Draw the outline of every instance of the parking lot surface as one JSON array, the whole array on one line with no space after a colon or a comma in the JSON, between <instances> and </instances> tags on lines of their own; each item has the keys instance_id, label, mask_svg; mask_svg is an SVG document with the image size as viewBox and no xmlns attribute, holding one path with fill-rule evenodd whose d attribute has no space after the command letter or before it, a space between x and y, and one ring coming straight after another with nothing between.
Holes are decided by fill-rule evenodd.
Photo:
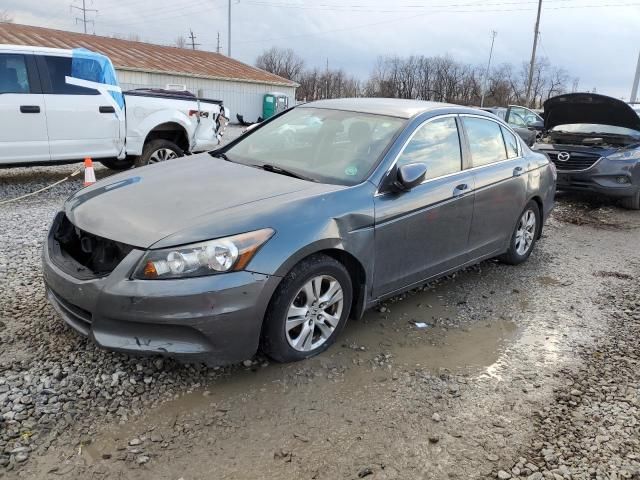
<instances>
[{"instance_id":1,"label":"parking lot surface","mask_svg":"<svg viewBox=\"0 0 640 480\"><path fill-rule=\"evenodd\" d=\"M517 268L490 261L392 299L348 325L337 344L317 358L283 366L259 356L233 367L212 369L155 358L137 358L101 350L65 326L45 300L39 258L47 227L66 197L81 186L83 180L75 178L37 196L0 208L0 476L5 478L258 479L528 478L533 479L640 478L640 293L640 216L605 200L559 194L558 205L529 261ZM62 179L78 166L0 169L0 202ZM98 179L112 173L98 166Z\"/></svg>"}]
</instances>

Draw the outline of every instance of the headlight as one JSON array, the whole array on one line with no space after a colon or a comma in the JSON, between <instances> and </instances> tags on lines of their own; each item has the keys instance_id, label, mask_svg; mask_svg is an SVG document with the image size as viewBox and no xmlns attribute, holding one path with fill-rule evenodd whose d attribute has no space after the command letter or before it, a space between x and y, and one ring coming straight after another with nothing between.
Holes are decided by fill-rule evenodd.
<instances>
[{"instance_id":1,"label":"headlight","mask_svg":"<svg viewBox=\"0 0 640 480\"><path fill-rule=\"evenodd\" d=\"M263 244L270 239L275 232L271 229L263 229L255 231L180 247L160 250L152 250L146 253L134 275L137 279L163 279L193 277L240 270L244 268Z\"/></svg>"},{"instance_id":2,"label":"headlight","mask_svg":"<svg viewBox=\"0 0 640 480\"><path fill-rule=\"evenodd\" d=\"M633 149L626 149L620 150L615 153L605 157L610 160L640 160L640 149L635 148Z\"/></svg>"}]
</instances>

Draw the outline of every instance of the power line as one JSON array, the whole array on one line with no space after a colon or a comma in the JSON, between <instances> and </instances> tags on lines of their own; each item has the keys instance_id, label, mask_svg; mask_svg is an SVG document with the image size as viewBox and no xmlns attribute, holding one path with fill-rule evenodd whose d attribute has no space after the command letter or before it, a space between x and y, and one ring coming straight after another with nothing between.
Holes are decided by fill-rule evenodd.
<instances>
[{"instance_id":1,"label":"power line","mask_svg":"<svg viewBox=\"0 0 640 480\"><path fill-rule=\"evenodd\" d=\"M446 13L450 14L457 13L488 13L533 11L535 8L514 8L512 9L490 9L486 10L482 9L464 10L440 10L427 12L369 23L348 27L325 30L316 32L291 35L281 37L267 38L263 38L255 40L247 40L236 42L236 44L265 43L305 37L316 36L331 33L354 30L364 28L410 20L421 17L442 13ZM574 9L579 8L606 8L619 7L640 6L640 2L634 2L632 3L615 3L594 5L546 7L546 10Z\"/></svg>"},{"instance_id":2,"label":"power line","mask_svg":"<svg viewBox=\"0 0 640 480\"><path fill-rule=\"evenodd\" d=\"M91 12L98 13L98 9L87 9L85 4L86 0L82 0L82 7L77 6L72 4L70 7L72 9L76 9L82 11L82 18L76 17L75 19L76 23L81 22L83 23L84 31L85 35L87 32L87 23L92 23L94 28L94 34L95 32L95 20L87 20L86 16L87 12Z\"/></svg>"}]
</instances>

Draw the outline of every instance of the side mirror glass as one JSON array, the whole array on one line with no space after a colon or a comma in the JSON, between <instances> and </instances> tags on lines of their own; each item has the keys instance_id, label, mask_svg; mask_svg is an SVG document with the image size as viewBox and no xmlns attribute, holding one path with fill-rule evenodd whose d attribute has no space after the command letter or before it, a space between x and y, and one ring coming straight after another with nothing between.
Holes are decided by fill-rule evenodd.
<instances>
[{"instance_id":1,"label":"side mirror glass","mask_svg":"<svg viewBox=\"0 0 640 480\"><path fill-rule=\"evenodd\" d=\"M534 128L533 129L539 130L543 129L544 125L544 123L538 120L536 120L531 122L530 122L526 125L530 128Z\"/></svg>"},{"instance_id":2,"label":"side mirror glass","mask_svg":"<svg viewBox=\"0 0 640 480\"><path fill-rule=\"evenodd\" d=\"M422 183L427 173L427 165L423 163L410 163L400 167L397 172L397 178L393 185L399 190L407 191Z\"/></svg>"}]
</instances>

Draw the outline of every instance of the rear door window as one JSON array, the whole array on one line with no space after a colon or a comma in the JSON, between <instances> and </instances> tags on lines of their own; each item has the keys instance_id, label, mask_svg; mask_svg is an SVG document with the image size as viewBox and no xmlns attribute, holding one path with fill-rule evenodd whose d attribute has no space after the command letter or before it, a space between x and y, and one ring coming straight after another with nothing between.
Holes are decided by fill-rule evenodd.
<instances>
[{"instance_id":1,"label":"rear door window","mask_svg":"<svg viewBox=\"0 0 640 480\"><path fill-rule=\"evenodd\" d=\"M463 117L463 121L469 143L473 166L476 167L486 165L508 159L506 149L501 130L501 126L497 122L485 119L474 117Z\"/></svg>"},{"instance_id":2,"label":"rear door window","mask_svg":"<svg viewBox=\"0 0 640 480\"><path fill-rule=\"evenodd\" d=\"M0 94L4 93L27 94L31 92L28 76L25 57L19 54L0 54Z\"/></svg>"},{"instance_id":3,"label":"rear door window","mask_svg":"<svg viewBox=\"0 0 640 480\"><path fill-rule=\"evenodd\" d=\"M99 95L97 90L70 84L66 82L66 77L73 77L72 70L72 57L46 56L44 58L49 74L50 87L44 92L50 94L75 95ZM101 71L100 65L96 61L83 59L81 67L83 73L88 72L95 71L95 81L99 80L98 69ZM82 75L83 79L91 79L91 75Z\"/></svg>"},{"instance_id":4,"label":"rear door window","mask_svg":"<svg viewBox=\"0 0 640 480\"><path fill-rule=\"evenodd\" d=\"M397 161L397 168L410 163L425 163L427 167L426 179L430 179L461 171L462 167L462 162L459 136L455 118L447 117L428 122L420 126L402 152Z\"/></svg>"}]
</instances>

